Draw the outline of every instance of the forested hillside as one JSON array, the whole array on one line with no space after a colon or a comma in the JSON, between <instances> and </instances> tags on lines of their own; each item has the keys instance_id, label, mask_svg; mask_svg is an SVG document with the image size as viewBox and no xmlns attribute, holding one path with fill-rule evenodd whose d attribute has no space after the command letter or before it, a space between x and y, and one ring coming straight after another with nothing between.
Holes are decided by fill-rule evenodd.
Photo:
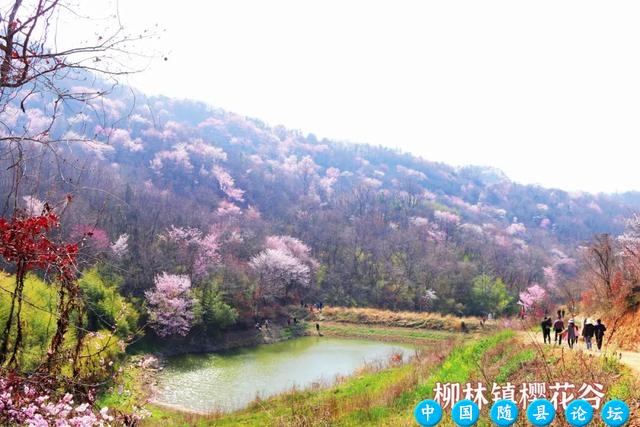
<instances>
[{"instance_id":1,"label":"forested hillside","mask_svg":"<svg viewBox=\"0 0 640 427\"><path fill-rule=\"evenodd\" d=\"M65 240L81 242L82 270L95 265L117 278L119 292L133 301L141 301L163 274L183 277L201 302L207 297L236 310L241 322L248 324L256 317L269 315L275 306L301 300L351 306L365 306L476 315L492 312L515 312L520 292L538 283L557 301L579 298L580 284L574 281L582 259L578 249L600 233L621 234L627 217L636 210L637 195L580 194L513 183L499 171L475 166L458 169L387 148L323 139L281 126L270 127L262 122L196 102L147 96L122 87L103 97L98 82L74 81L74 91L97 95L82 102L67 101L58 111L65 119L48 130L47 98L35 94L21 105L8 105L4 113L13 119L2 131L15 134L28 127L32 133L38 126L62 139L54 149L33 143L23 155L32 159L20 180L16 199L21 208L36 214L47 203L60 211ZM16 189L11 156L3 156L2 194L13 194ZM3 216L10 216L13 207L8 197L3 206Z\"/></svg>"},{"instance_id":2,"label":"forested hillside","mask_svg":"<svg viewBox=\"0 0 640 427\"><path fill-rule=\"evenodd\" d=\"M123 84L122 76L138 71L136 63L157 56L143 44L158 37L159 28L133 30L124 25L117 8L101 17L85 17L75 4L57 0L15 1L0 5L0 365L0 425L134 425L150 414L140 406L145 394L130 393L130 382L143 389L150 358L132 356L135 351L201 351L295 337L307 333L308 320L323 321L314 310L329 306L358 323L384 308L381 317L406 326L414 321L395 319L402 310L406 319L433 319L434 329L446 329L447 346L453 346L452 336L482 327L491 313L509 326L512 314L538 317L562 307L572 316L579 312L602 313L611 338L620 325L631 324L640 304L640 193L594 195L516 184L497 169L474 166L456 168L395 150L359 143L324 139L281 125L272 125L196 101L148 96ZM410 366L387 386L402 391L403 407L408 404L405 386L425 377ZM86 29L82 36L69 38L68 20ZM182 79L192 78L186 63ZM482 322L456 316L482 316ZM391 407L399 393L384 403ZM442 143L422 140L427 147Z\"/></svg>"}]
</instances>

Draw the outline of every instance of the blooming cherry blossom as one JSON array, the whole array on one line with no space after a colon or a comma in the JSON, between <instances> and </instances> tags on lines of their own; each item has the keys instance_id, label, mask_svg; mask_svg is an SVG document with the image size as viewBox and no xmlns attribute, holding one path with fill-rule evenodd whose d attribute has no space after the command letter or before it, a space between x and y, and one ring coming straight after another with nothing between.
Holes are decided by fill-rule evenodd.
<instances>
[{"instance_id":1,"label":"blooming cherry blossom","mask_svg":"<svg viewBox=\"0 0 640 427\"><path fill-rule=\"evenodd\" d=\"M185 336L189 331L192 325L194 318L193 308L194 304L194 298L190 295L191 282L188 276L184 275L175 275L164 272L155 278L155 289L147 291L145 293L151 325L155 332L161 337L176 335Z\"/></svg>"}]
</instances>

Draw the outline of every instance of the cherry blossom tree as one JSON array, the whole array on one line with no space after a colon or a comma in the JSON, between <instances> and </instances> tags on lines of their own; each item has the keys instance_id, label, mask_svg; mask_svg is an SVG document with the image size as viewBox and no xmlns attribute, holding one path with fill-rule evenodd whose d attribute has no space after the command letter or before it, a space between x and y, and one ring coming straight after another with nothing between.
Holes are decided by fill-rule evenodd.
<instances>
[{"instance_id":1,"label":"cherry blossom tree","mask_svg":"<svg viewBox=\"0 0 640 427\"><path fill-rule=\"evenodd\" d=\"M447 211L437 210L434 213L434 219L444 233L447 239L451 238L453 234L454 230L458 228L461 222L460 216L455 213Z\"/></svg>"},{"instance_id":2,"label":"cherry blossom tree","mask_svg":"<svg viewBox=\"0 0 640 427\"><path fill-rule=\"evenodd\" d=\"M191 294L191 281L187 275L175 275L164 272L155 278L155 288L145 292L145 296L148 306L148 310L151 326L160 337L165 337L175 335L185 336L191 328L194 318L193 308L195 301Z\"/></svg>"},{"instance_id":3,"label":"cherry blossom tree","mask_svg":"<svg viewBox=\"0 0 640 427\"><path fill-rule=\"evenodd\" d=\"M509 235L516 236L520 236L525 234L527 230L526 229L525 225L520 222L512 222L505 230Z\"/></svg>"},{"instance_id":4,"label":"cherry blossom tree","mask_svg":"<svg viewBox=\"0 0 640 427\"><path fill-rule=\"evenodd\" d=\"M537 313L535 314L541 314L537 312L545 307L543 307L547 294L547 292L539 284L535 283L519 294L519 300L526 311L532 311Z\"/></svg>"},{"instance_id":5,"label":"cherry blossom tree","mask_svg":"<svg viewBox=\"0 0 640 427\"><path fill-rule=\"evenodd\" d=\"M198 229L189 227L177 227L172 225L162 237L171 245L168 249L171 253L171 258L179 264L177 267L184 269L194 278L202 278L207 272L210 267L220 262L220 229L215 226L211 227L209 233L203 235L202 231Z\"/></svg>"},{"instance_id":6,"label":"cherry blossom tree","mask_svg":"<svg viewBox=\"0 0 640 427\"><path fill-rule=\"evenodd\" d=\"M260 304L263 302L270 302L278 299L287 300L293 290L300 287L304 288L308 286L310 282L310 268L299 260L286 251L275 249L265 249L250 260L249 264L251 268L257 276L257 281L253 296L254 308L254 315L258 315Z\"/></svg>"},{"instance_id":7,"label":"cherry blossom tree","mask_svg":"<svg viewBox=\"0 0 640 427\"><path fill-rule=\"evenodd\" d=\"M198 252L194 262L193 270L196 277L202 277L206 274L208 269L211 265L216 264L221 261L220 252L220 236L217 228L212 227L210 233L207 234L200 239L199 244Z\"/></svg>"},{"instance_id":8,"label":"cherry blossom tree","mask_svg":"<svg viewBox=\"0 0 640 427\"><path fill-rule=\"evenodd\" d=\"M235 182L231 175L223 168L219 166L213 166L212 173L218 182L220 188L223 192L229 199L237 201L242 203L243 199L244 191L235 187Z\"/></svg>"},{"instance_id":9,"label":"cherry blossom tree","mask_svg":"<svg viewBox=\"0 0 640 427\"><path fill-rule=\"evenodd\" d=\"M430 288L425 290L421 297L421 302L424 307L428 309L431 308L434 303L438 298L437 294L434 289Z\"/></svg>"},{"instance_id":10,"label":"cherry blossom tree","mask_svg":"<svg viewBox=\"0 0 640 427\"><path fill-rule=\"evenodd\" d=\"M338 168L332 167L328 167L325 173L325 176L319 180L319 184L320 188L324 190L325 194L329 197L333 195L334 191L333 186L338 180L340 176L341 172Z\"/></svg>"},{"instance_id":11,"label":"cherry blossom tree","mask_svg":"<svg viewBox=\"0 0 640 427\"><path fill-rule=\"evenodd\" d=\"M20 377L14 376L10 378L0 378L0 421L3 425L54 426L107 426L116 418L109 414L108 407L96 412L89 403L75 404L73 396L67 392L60 398L56 398L40 389L39 384L29 384Z\"/></svg>"},{"instance_id":12,"label":"cherry blossom tree","mask_svg":"<svg viewBox=\"0 0 640 427\"><path fill-rule=\"evenodd\" d=\"M318 264L316 260L311 255L311 248L298 239L290 236L283 236L273 235L267 237L265 240L265 247L268 249L273 249L290 255L312 268L317 268Z\"/></svg>"},{"instance_id":13,"label":"cherry blossom tree","mask_svg":"<svg viewBox=\"0 0 640 427\"><path fill-rule=\"evenodd\" d=\"M196 228L186 227L177 227L173 225L167 230L166 236L169 239L176 242L181 246L187 246L199 241L202 234L202 232Z\"/></svg>"},{"instance_id":14,"label":"cherry blossom tree","mask_svg":"<svg viewBox=\"0 0 640 427\"><path fill-rule=\"evenodd\" d=\"M122 259L128 253L129 247L128 249L129 234L123 233L117 238L115 242L113 242L110 246L111 251L117 259Z\"/></svg>"},{"instance_id":15,"label":"cherry blossom tree","mask_svg":"<svg viewBox=\"0 0 640 427\"><path fill-rule=\"evenodd\" d=\"M627 275L631 278L632 281L639 282L640 280L640 214L633 214L626 222L626 228L624 233L617 238L618 243L622 250L621 254Z\"/></svg>"}]
</instances>

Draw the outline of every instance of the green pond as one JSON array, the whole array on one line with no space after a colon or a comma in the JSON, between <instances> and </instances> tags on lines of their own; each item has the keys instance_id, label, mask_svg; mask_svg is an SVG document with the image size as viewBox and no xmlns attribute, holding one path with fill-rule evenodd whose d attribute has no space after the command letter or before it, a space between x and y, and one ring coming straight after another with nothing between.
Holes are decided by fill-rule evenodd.
<instances>
[{"instance_id":1,"label":"green pond","mask_svg":"<svg viewBox=\"0 0 640 427\"><path fill-rule=\"evenodd\" d=\"M183 409L201 412L221 411L226 412L242 408L258 398L265 398L295 388L306 388L316 384L331 385L338 376L349 375L366 364L386 363L394 353L401 353L406 362L414 353L414 348L408 345L370 341L315 337L304 337L279 343L248 348L225 353L191 354L170 358L159 376L158 391L155 399L158 403L174 405Z\"/></svg>"}]
</instances>

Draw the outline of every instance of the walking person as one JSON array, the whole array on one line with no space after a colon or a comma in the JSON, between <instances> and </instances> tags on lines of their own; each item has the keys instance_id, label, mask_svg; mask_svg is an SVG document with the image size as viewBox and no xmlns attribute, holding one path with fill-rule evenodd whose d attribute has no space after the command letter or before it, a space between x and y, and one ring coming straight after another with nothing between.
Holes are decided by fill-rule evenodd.
<instances>
[{"instance_id":1,"label":"walking person","mask_svg":"<svg viewBox=\"0 0 640 427\"><path fill-rule=\"evenodd\" d=\"M593 333L595 332L594 328L593 323L590 319L584 319L584 325L582 328L582 336L584 339L584 343L585 347L587 350L591 350L591 338L593 338Z\"/></svg>"},{"instance_id":2,"label":"walking person","mask_svg":"<svg viewBox=\"0 0 640 427\"><path fill-rule=\"evenodd\" d=\"M583 338L584 337L586 349L588 350L592 350L592 339L594 335L595 331L595 327L593 324L591 319L585 319L585 323L583 327L582 334Z\"/></svg>"},{"instance_id":3,"label":"walking person","mask_svg":"<svg viewBox=\"0 0 640 427\"><path fill-rule=\"evenodd\" d=\"M576 343L578 335L577 327L576 327L574 319L570 319L568 322L567 331L567 338L568 344L570 348L573 348L574 343Z\"/></svg>"},{"instance_id":4,"label":"walking person","mask_svg":"<svg viewBox=\"0 0 640 427\"><path fill-rule=\"evenodd\" d=\"M553 328L555 332L554 341L556 344L561 345L562 339L562 333L564 329L564 323L560 315L559 315L557 319L555 320L553 324Z\"/></svg>"},{"instance_id":5,"label":"walking person","mask_svg":"<svg viewBox=\"0 0 640 427\"><path fill-rule=\"evenodd\" d=\"M601 319L597 319L596 321L596 325L594 325L594 334L596 341L598 351L601 351L601 349L603 341L603 337L606 330L606 326L602 323Z\"/></svg>"},{"instance_id":6,"label":"walking person","mask_svg":"<svg viewBox=\"0 0 640 427\"><path fill-rule=\"evenodd\" d=\"M547 344L545 343L551 344L551 333L552 323L551 318L547 317L546 315L541 323L541 326L542 330L544 343Z\"/></svg>"}]
</instances>

